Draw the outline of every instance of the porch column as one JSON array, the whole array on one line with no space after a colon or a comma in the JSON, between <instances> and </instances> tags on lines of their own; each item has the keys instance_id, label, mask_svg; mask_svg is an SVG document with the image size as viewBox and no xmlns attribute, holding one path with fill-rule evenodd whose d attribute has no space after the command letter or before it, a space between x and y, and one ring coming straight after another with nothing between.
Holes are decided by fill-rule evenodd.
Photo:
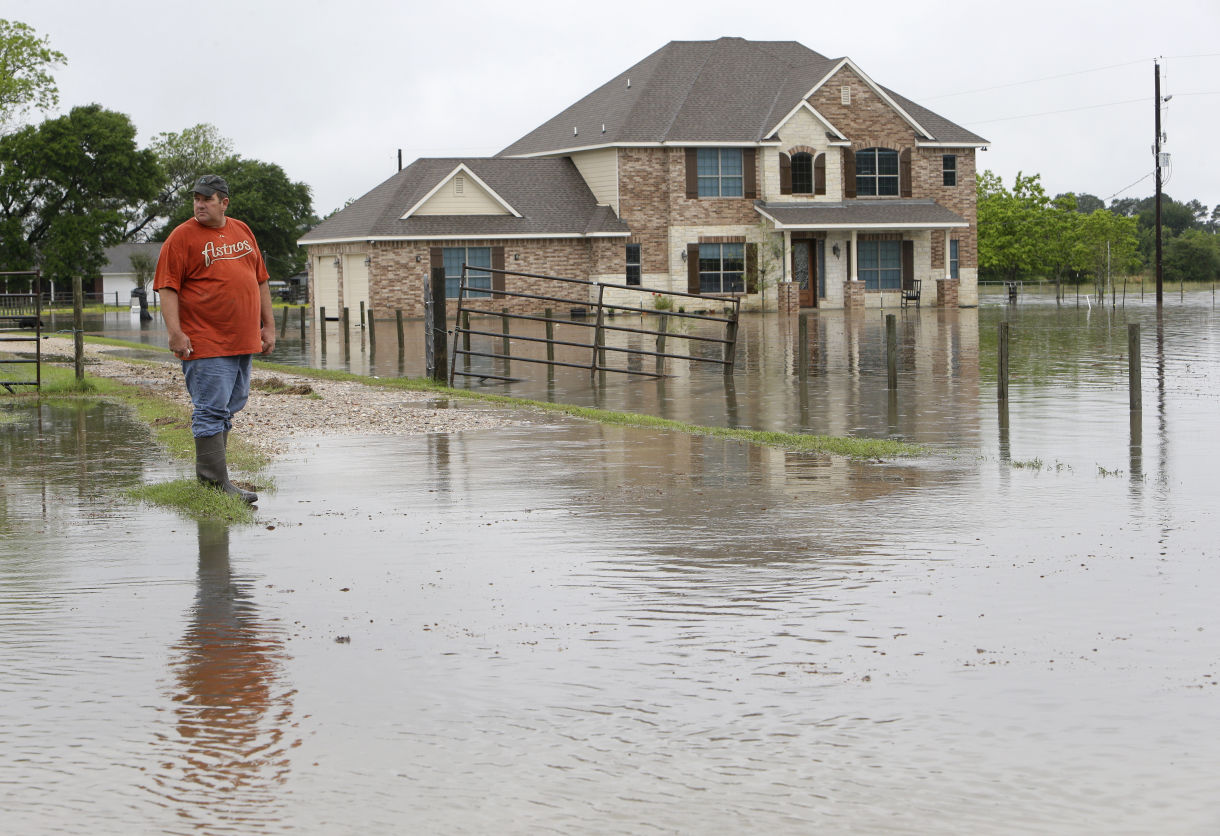
<instances>
[{"instance_id":1,"label":"porch column","mask_svg":"<svg viewBox=\"0 0 1220 836\"><path fill-rule=\"evenodd\" d=\"M848 255L851 269L849 279L851 281L858 281L857 230L853 229L850 234Z\"/></svg>"},{"instance_id":2,"label":"porch column","mask_svg":"<svg viewBox=\"0 0 1220 836\"><path fill-rule=\"evenodd\" d=\"M951 232L947 227L944 231L944 279L951 279L950 249L950 236Z\"/></svg>"},{"instance_id":3,"label":"porch column","mask_svg":"<svg viewBox=\"0 0 1220 836\"><path fill-rule=\"evenodd\" d=\"M782 279L785 283L791 280L788 273L788 269L791 259L791 230L784 230L783 235Z\"/></svg>"}]
</instances>

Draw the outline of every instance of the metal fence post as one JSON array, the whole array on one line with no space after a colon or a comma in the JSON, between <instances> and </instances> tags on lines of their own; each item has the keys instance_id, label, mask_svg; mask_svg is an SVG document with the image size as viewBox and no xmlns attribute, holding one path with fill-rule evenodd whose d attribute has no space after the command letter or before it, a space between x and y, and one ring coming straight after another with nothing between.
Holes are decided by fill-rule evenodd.
<instances>
[{"instance_id":1,"label":"metal fence post","mask_svg":"<svg viewBox=\"0 0 1220 836\"><path fill-rule=\"evenodd\" d=\"M436 267L431 270L430 299L426 309L426 346L428 350L428 371L431 378L439 382L448 382L448 361L446 325L445 274L443 267Z\"/></svg>"}]
</instances>

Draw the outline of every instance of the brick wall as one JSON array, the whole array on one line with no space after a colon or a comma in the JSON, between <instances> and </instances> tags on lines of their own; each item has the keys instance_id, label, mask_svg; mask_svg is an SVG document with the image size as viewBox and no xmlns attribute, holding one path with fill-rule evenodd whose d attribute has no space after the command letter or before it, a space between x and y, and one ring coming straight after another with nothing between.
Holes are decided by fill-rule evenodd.
<instances>
[{"instance_id":1,"label":"brick wall","mask_svg":"<svg viewBox=\"0 0 1220 836\"><path fill-rule=\"evenodd\" d=\"M464 246L469 247L503 247L505 270L587 280L599 270L613 270L625 257L623 250L624 239L509 239L491 240L408 242L376 242L368 246L371 258L369 270L370 306L385 313L400 309L407 317L422 317L424 313L424 288L430 279L432 247ZM591 291L585 287L511 275L506 277L506 290L576 299L587 304ZM492 298L479 302L478 306L497 311L504 307L515 313L537 313L547 307L561 309L566 303L550 301L513 298Z\"/></svg>"}]
</instances>

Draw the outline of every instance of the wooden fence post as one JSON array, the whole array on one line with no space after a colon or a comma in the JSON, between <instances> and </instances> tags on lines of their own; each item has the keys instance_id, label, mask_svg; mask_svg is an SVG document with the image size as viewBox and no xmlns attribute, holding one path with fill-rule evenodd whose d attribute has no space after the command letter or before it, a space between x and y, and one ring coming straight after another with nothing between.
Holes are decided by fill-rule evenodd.
<instances>
[{"instance_id":1,"label":"wooden fence post","mask_svg":"<svg viewBox=\"0 0 1220 836\"><path fill-rule=\"evenodd\" d=\"M998 369L998 386L997 395L999 400L1007 401L1008 397L1009 362L1009 337L1010 323L1002 320L999 324Z\"/></svg>"},{"instance_id":2,"label":"wooden fence post","mask_svg":"<svg viewBox=\"0 0 1220 836\"><path fill-rule=\"evenodd\" d=\"M1140 323L1130 323L1128 328L1130 407L1131 411L1140 411L1142 407L1142 380L1140 334Z\"/></svg>"},{"instance_id":3,"label":"wooden fence post","mask_svg":"<svg viewBox=\"0 0 1220 836\"><path fill-rule=\"evenodd\" d=\"M896 319L895 314L887 314L886 320L887 370L888 388L892 390L897 390L897 352Z\"/></svg>"},{"instance_id":4,"label":"wooden fence post","mask_svg":"<svg viewBox=\"0 0 1220 836\"><path fill-rule=\"evenodd\" d=\"M77 275L72 278L73 294L73 329L75 376L76 381L83 381L84 377L83 309L83 289L81 276ZM38 318L38 310L36 305L34 318Z\"/></svg>"}]
</instances>

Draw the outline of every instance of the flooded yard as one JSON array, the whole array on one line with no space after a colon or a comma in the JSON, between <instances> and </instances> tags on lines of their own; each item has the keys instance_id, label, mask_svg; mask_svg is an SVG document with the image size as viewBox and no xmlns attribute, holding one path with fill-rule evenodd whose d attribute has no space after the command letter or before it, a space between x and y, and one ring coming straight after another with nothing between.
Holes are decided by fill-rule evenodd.
<instances>
[{"instance_id":1,"label":"flooded yard","mask_svg":"<svg viewBox=\"0 0 1220 836\"><path fill-rule=\"evenodd\" d=\"M65 404L0 409L0 800L6 832L177 833L1208 833L1220 830L1220 619L1214 601L1220 578L1216 469L1220 461L1220 323L1210 293L1187 294L1157 314L1150 301L1112 308L1035 298L950 313L933 310L811 314L808 376L798 376L797 319L746 317L734 375L677 365L664 380L512 366L519 382L464 384L507 394L639 411L696 423L905 439L928 447L924 457L867 464L693 436L597 425L528 412L510 429L399 437L308 438L275 462L256 526L226 528L127 503L122 489L182 474L118 406ZM276 359L382 374L422 374L422 334L399 362L392 327L381 326L377 355L292 341L293 319ZM1128 410L1127 323L1142 324L1143 410ZM1011 383L1007 406L996 401L998 322L1011 323ZM898 314L900 369L897 392L887 390L884 313Z\"/></svg>"}]
</instances>

